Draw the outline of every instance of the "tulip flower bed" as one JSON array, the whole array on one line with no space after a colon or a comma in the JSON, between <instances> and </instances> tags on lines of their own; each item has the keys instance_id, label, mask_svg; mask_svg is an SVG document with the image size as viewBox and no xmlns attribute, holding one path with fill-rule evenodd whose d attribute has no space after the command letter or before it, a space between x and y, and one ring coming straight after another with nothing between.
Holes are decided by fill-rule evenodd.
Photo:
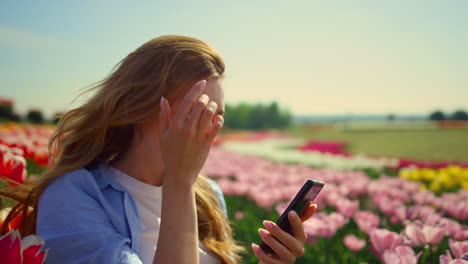
<instances>
[{"instance_id":1,"label":"tulip flower bed","mask_svg":"<svg viewBox=\"0 0 468 264\"><path fill-rule=\"evenodd\" d=\"M302 165L290 165L272 162L256 156L247 156L230 152L219 148L213 148L202 172L215 179L225 194L229 212L238 239L245 242L248 249L251 242L261 242L257 230L261 225L261 219L276 220L288 202L306 180L310 178L324 181L326 185L315 201L319 206L319 212L305 223L305 229L309 237L305 255L295 263L380 263L437 263L440 257L442 261L459 258L468 252L468 191L463 189L452 193L447 193L437 196L430 190L421 190L420 183L401 178L390 177L383 175L378 179L372 179L363 172L312 168ZM246 263L256 263L254 258L248 254Z\"/></svg>"},{"instance_id":2,"label":"tulip flower bed","mask_svg":"<svg viewBox=\"0 0 468 264\"><path fill-rule=\"evenodd\" d=\"M9 178L10 179L21 184L26 182L28 173L31 174L39 173L43 170L36 167L45 167L49 162L47 149L48 139L53 131L53 127L45 126L22 126L12 123L10 124L0 126L0 176Z\"/></svg>"},{"instance_id":3,"label":"tulip flower bed","mask_svg":"<svg viewBox=\"0 0 468 264\"><path fill-rule=\"evenodd\" d=\"M0 125L0 145L4 146L0 148L0 152L5 153L6 147L10 149L11 154L18 156L21 156L26 159L30 159L40 166L46 166L48 163L48 151L47 147L49 138L53 131L54 127L50 126L46 126L18 125L14 123L12 123L5 125ZM7 163L6 159L2 162Z\"/></svg>"},{"instance_id":4,"label":"tulip flower bed","mask_svg":"<svg viewBox=\"0 0 468 264\"><path fill-rule=\"evenodd\" d=\"M318 151L307 151L297 150L296 147L305 144L304 140L300 138L285 138L283 139L265 139L253 142L249 141L239 142L241 141L228 141L223 143L220 147L227 150L238 153L259 156L278 162L285 163L311 165L309 166L339 169L370 169L380 171L386 168L396 168L399 163L398 159L386 157L373 157L361 154L357 154L349 156L343 155L337 155L329 153L325 153Z\"/></svg>"},{"instance_id":5,"label":"tulip flower bed","mask_svg":"<svg viewBox=\"0 0 468 264\"><path fill-rule=\"evenodd\" d=\"M284 134L263 133L258 135L243 133L218 138L217 146L213 147L201 173L215 180L224 192L229 215L237 239L245 244L247 251L243 263L259 263L250 250L251 242L260 243L260 237L257 231L264 219L277 220L289 201L307 179L316 179L325 182L325 187L315 200L319 208L318 212L303 224L308 237L305 255L297 259L296 263L464 263L468 263L468 191L465 184L466 172L462 167L450 166L440 170L416 169L405 169L399 172L400 177L390 177L383 172L386 167L398 168L400 160L391 158L378 158L365 155L344 155L333 153L324 154L326 145L304 145L304 140L291 138ZM25 172L26 162L28 175L38 174L44 170L47 158L39 158L47 144L47 139L52 131L50 127L38 127L10 125L0 128L0 140L1 168L6 177L27 185L29 179ZM439 191L430 187L433 181L443 182ZM21 166L14 166L14 156L22 158ZM11 232L5 239L20 241ZM363 169L374 169L372 177ZM8 209L3 208L0 214L1 219ZM294 149L302 144L305 151ZM10 202L2 203L2 207L11 206Z\"/></svg>"}]
</instances>

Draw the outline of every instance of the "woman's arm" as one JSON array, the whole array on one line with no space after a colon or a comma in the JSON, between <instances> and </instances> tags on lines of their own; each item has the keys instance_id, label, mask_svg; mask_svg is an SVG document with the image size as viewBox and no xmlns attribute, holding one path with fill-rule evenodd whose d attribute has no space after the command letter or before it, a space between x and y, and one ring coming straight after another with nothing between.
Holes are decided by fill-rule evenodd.
<instances>
[{"instance_id":1,"label":"woman's arm","mask_svg":"<svg viewBox=\"0 0 468 264\"><path fill-rule=\"evenodd\" d=\"M197 218L194 185L181 186L176 183L170 182L164 182L162 203L161 222L158 245L155 258L153 263L170 263L166 260L170 260L171 263L198 263L198 235Z\"/></svg>"},{"instance_id":2,"label":"woman's arm","mask_svg":"<svg viewBox=\"0 0 468 264\"><path fill-rule=\"evenodd\" d=\"M166 99L161 98L160 125L160 142L162 157L164 164L162 209L161 216L161 224L156 254L153 263L197 264L199 260L198 251L198 228L194 184L205 162L214 139L222 127L223 120L220 115L212 125L213 117L217 107L216 103L209 102L209 98L206 94L202 94L206 84L205 80L197 83L186 95L172 118L170 105Z\"/></svg>"}]
</instances>

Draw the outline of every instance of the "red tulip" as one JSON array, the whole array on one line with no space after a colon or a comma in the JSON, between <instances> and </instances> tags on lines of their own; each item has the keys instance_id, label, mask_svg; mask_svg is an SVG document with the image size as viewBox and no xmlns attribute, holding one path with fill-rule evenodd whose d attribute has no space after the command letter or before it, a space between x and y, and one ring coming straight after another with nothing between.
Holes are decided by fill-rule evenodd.
<instances>
[{"instance_id":1,"label":"red tulip","mask_svg":"<svg viewBox=\"0 0 468 264\"><path fill-rule=\"evenodd\" d=\"M43 264L47 254L47 251L41 250L44 243L44 240L38 236L34 235L28 236L21 240L20 234L18 230L12 230L6 234L2 237L0 237L0 256L2 256L2 263L17 264Z\"/></svg>"},{"instance_id":2,"label":"red tulip","mask_svg":"<svg viewBox=\"0 0 468 264\"><path fill-rule=\"evenodd\" d=\"M26 176L26 161L24 157L18 156L10 156L9 162L8 162L10 170L8 174L6 176L15 181L22 184L25 182Z\"/></svg>"}]
</instances>

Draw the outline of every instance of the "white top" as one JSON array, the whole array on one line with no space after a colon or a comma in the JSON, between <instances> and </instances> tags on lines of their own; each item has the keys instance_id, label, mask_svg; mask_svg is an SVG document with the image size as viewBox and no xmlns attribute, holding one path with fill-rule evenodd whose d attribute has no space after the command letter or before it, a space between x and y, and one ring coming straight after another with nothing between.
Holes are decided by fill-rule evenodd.
<instances>
[{"instance_id":1,"label":"white top","mask_svg":"<svg viewBox=\"0 0 468 264\"><path fill-rule=\"evenodd\" d=\"M163 186L154 186L140 181L130 176L111 166L104 166L114 178L117 181L129 192L130 192L136 203L141 219L141 226L142 228L139 255L140 258L144 264L152 263L156 250L159 233L161 218L162 194ZM203 245L203 243L199 242L199 264L219 264L221 263L220 259Z\"/></svg>"}]
</instances>

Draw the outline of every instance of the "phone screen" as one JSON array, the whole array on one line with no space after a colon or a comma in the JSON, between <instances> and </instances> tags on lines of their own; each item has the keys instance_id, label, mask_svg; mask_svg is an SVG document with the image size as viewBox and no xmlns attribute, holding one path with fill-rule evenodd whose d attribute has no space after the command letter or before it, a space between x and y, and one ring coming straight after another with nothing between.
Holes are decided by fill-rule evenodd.
<instances>
[{"instance_id":1,"label":"phone screen","mask_svg":"<svg viewBox=\"0 0 468 264\"><path fill-rule=\"evenodd\" d=\"M308 179L299 191L294 198L289 204L285 211L281 215L276 223L280 228L289 233L291 233L291 225L287 216L290 210L294 210L300 216L303 214L309 201L313 201L322 189L325 183L318 181ZM274 253L272 249L267 245L263 241L260 246L266 253Z\"/></svg>"}]
</instances>

